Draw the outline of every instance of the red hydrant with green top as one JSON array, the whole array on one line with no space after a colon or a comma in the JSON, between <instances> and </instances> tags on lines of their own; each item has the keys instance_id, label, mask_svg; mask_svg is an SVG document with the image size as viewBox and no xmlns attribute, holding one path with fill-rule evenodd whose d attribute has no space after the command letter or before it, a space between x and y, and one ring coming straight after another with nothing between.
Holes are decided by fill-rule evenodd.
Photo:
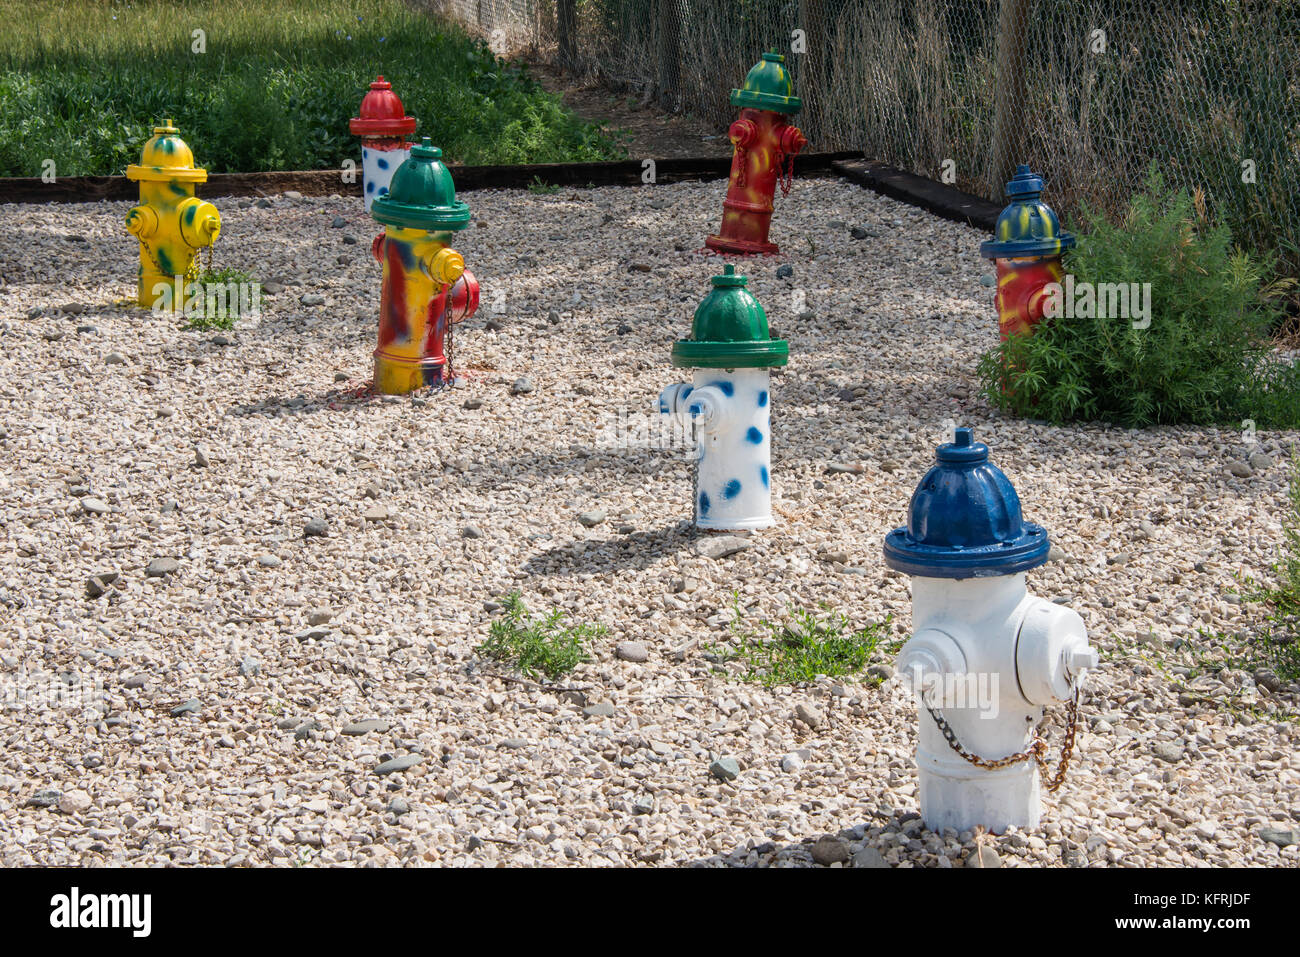
<instances>
[{"instance_id":1,"label":"red hydrant with green top","mask_svg":"<svg viewBox=\"0 0 1300 957\"><path fill-rule=\"evenodd\" d=\"M705 239L707 248L726 254L776 254L780 248L767 240L777 184L787 196L793 177L793 159L808 143L802 132L786 119L800 110L802 101L793 95L793 87L781 54L769 51L748 73L743 88L732 91L730 102L741 109L740 117L729 128L729 137L735 148L721 231Z\"/></svg>"}]
</instances>

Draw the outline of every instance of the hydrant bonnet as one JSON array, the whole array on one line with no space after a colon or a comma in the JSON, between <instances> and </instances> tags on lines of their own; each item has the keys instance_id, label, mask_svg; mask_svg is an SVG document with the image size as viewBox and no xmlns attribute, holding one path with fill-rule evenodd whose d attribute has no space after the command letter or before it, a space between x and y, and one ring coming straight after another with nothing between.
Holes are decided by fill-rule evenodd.
<instances>
[{"instance_id":1,"label":"hydrant bonnet","mask_svg":"<svg viewBox=\"0 0 1300 957\"><path fill-rule=\"evenodd\" d=\"M888 533L883 547L887 566L913 576L958 579L1010 575L1045 564L1051 544L1043 527L1023 521L1018 494L1003 472L988 461L988 446L974 442L970 428L957 428L954 442L938 446L935 465L925 474L910 500L907 526Z\"/></svg>"},{"instance_id":2,"label":"hydrant bonnet","mask_svg":"<svg viewBox=\"0 0 1300 957\"><path fill-rule=\"evenodd\" d=\"M732 89L730 103L735 107L757 109L792 115L801 110L801 100L793 95L793 85L785 66L785 56L773 51L764 53L758 63L750 69L741 89Z\"/></svg>"},{"instance_id":3,"label":"hydrant bonnet","mask_svg":"<svg viewBox=\"0 0 1300 957\"><path fill-rule=\"evenodd\" d=\"M199 183L207 182L207 169L195 167L192 151L179 135L179 131L169 118L164 125L153 128L153 135L146 143L142 151L140 164L127 165L126 176L131 181L156 182L177 181Z\"/></svg>"},{"instance_id":4,"label":"hydrant bonnet","mask_svg":"<svg viewBox=\"0 0 1300 957\"><path fill-rule=\"evenodd\" d=\"M747 278L735 273L734 265L727 264L722 275L711 277L712 288L694 312L691 338L679 340L672 347L672 364L677 367L716 368L766 368L787 365L789 348L787 340L772 339L765 311L755 297L746 290Z\"/></svg>"},{"instance_id":5,"label":"hydrant bonnet","mask_svg":"<svg viewBox=\"0 0 1300 957\"><path fill-rule=\"evenodd\" d=\"M988 259L1004 259L1060 256L1065 251L1074 247L1076 241L1073 235L1062 230L1056 213L1041 200L1043 181L1039 175L1032 173L1028 165L1020 164L1014 177L1006 186L1007 197L1013 201L1001 213L995 225L994 238L981 244L980 249L981 256Z\"/></svg>"},{"instance_id":6,"label":"hydrant bonnet","mask_svg":"<svg viewBox=\"0 0 1300 957\"><path fill-rule=\"evenodd\" d=\"M417 120L412 116L407 116L400 98L392 90L392 86L381 74L376 81L370 84L370 91L363 97L358 116L349 120L349 128L353 135L407 137L415 131Z\"/></svg>"},{"instance_id":7,"label":"hydrant bonnet","mask_svg":"<svg viewBox=\"0 0 1300 957\"><path fill-rule=\"evenodd\" d=\"M403 163L394 174L388 193L375 199L370 212L375 220L388 226L436 231L462 230L470 223L470 210L465 202L457 199L452 175L441 160L441 150L433 146L427 136L420 144L412 147L410 158Z\"/></svg>"}]
</instances>

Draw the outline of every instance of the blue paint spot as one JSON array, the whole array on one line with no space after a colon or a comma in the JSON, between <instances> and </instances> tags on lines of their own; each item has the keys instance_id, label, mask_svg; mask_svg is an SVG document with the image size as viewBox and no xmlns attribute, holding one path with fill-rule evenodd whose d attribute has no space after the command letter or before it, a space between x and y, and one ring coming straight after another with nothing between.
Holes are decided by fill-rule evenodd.
<instances>
[{"instance_id":1,"label":"blue paint spot","mask_svg":"<svg viewBox=\"0 0 1300 957\"><path fill-rule=\"evenodd\" d=\"M379 195L384 195L389 192L389 188L386 186L379 190Z\"/></svg>"},{"instance_id":2,"label":"blue paint spot","mask_svg":"<svg viewBox=\"0 0 1300 957\"><path fill-rule=\"evenodd\" d=\"M710 501L707 493L701 492L699 495L699 512L701 516L706 516L710 509Z\"/></svg>"},{"instance_id":3,"label":"blue paint spot","mask_svg":"<svg viewBox=\"0 0 1300 957\"><path fill-rule=\"evenodd\" d=\"M669 408L666 402L660 402L659 407L661 413L665 414L669 413Z\"/></svg>"},{"instance_id":4,"label":"blue paint spot","mask_svg":"<svg viewBox=\"0 0 1300 957\"><path fill-rule=\"evenodd\" d=\"M763 433L756 427L751 426L748 430L746 436L748 441L756 445L763 443Z\"/></svg>"},{"instance_id":5,"label":"blue paint spot","mask_svg":"<svg viewBox=\"0 0 1300 957\"><path fill-rule=\"evenodd\" d=\"M693 416L701 415L702 411L702 406L697 403L693 403L689 408L689 414Z\"/></svg>"},{"instance_id":6,"label":"blue paint spot","mask_svg":"<svg viewBox=\"0 0 1300 957\"><path fill-rule=\"evenodd\" d=\"M734 395L734 384L728 381L720 380L710 383L710 385L719 389L725 396L730 397Z\"/></svg>"},{"instance_id":7,"label":"blue paint spot","mask_svg":"<svg viewBox=\"0 0 1300 957\"><path fill-rule=\"evenodd\" d=\"M769 487L770 483L769 478L769 472L767 466L760 466L760 476L764 487Z\"/></svg>"},{"instance_id":8,"label":"blue paint spot","mask_svg":"<svg viewBox=\"0 0 1300 957\"><path fill-rule=\"evenodd\" d=\"M726 484L723 490L724 497L728 499L732 499L739 495L742 486L738 479L733 479Z\"/></svg>"},{"instance_id":9,"label":"blue paint spot","mask_svg":"<svg viewBox=\"0 0 1300 957\"><path fill-rule=\"evenodd\" d=\"M681 391L680 398L683 400L687 398L693 391L693 386L687 386Z\"/></svg>"},{"instance_id":10,"label":"blue paint spot","mask_svg":"<svg viewBox=\"0 0 1300 957\"><path fill-rule=\"evenodd\" d=\"M388 169L389 165L388 161L382 158L377 158L376 162L380 169Z\"/></svg>"},{"instance_id":11,"label":"blue paint spot","mask_svg":"<svg viewBox=\"0 0 1300 957\"><path fill-rule=\"evenodd\" d=\"M368 181L365 188L367 193L373 193L375 189L375 183L372 181Z\"/></svg>"},{"instance_id":12,"label":"blue paint spot","mask_svg":"<svg viewBox=\"0 0 1300 957\"><path fill-rule=\"evenodd\" d=\"M404 270L411 271L415 269L417 261L412 249L411 244L407 242L388 240L386 246L391 243L392 247L397 254Z\"/></svg>"},{"instance_id":13,"label":"blue paint spot","mask_svg":"<svg viewBox=\"0 0 1300 957\"><path fill-rule=\"evenodd\" d=\"M369 152L368 148L363 147L363 160L369 157Z\"/></svg>"},{"instance_id":14,"label":"blue paint spot","mask_svg":"<svg viewBox=\"0 0 1300 957\"><path fill-rule=\"evenodd\" d=\"M762 390L758 393L757 404L759 408L765 407L768 403L768 393L766 390Z\"/></svg>"}]
</instances>

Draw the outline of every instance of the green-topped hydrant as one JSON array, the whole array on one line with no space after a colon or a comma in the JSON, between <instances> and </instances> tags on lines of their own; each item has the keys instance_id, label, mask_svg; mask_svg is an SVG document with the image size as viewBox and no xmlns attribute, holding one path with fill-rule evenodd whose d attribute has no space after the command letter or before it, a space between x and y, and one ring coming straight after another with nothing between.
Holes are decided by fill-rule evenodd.
<instances>
[{"instance_id":1,"label":"green-topped hydrant","mask_svg":"<svg viewBox=\"0 0 1300 957\"><path fill-rule=\"evenodd\" d=\"M771 338L765 309L746 288L747 278L736 274L733 264L726 264L723 274L711 278L712 289L694 312L691 336L672 345L671 359L673 366L696 368L692 382L669 385L659 396L660 413L688 417L693 425L697 444L693 518L697 527L712 530L762 529L772 525L770 462L771 448L770 405L770 369L787 365L789 348L787 341Z\"/></svg>"},{"instance_id":2,"label":"green-topped hydrant","mask_svg":"<svg viewBox=\"0 0 1300 957\"><path fill-rule=\"evenodd\" d=\"M478 306L479 287L472 273L465 268L462 255L450 247L452 232L465 229L471 220L468 204L457 199L453 178L441 159L441 152L427 137L411 149L410 157L396 170L387 193L374 199L370 216L387 228L373 240L372 253L383 264L378 347L375 351L374 389L381 394L404 394L425 386L442 385L451 379L448 339L451 325L472 315Z\"/></svg>"},{"instance_id":3,"label":"green-topped hydrant","mask_svg":"<svg viewBox=\"0 0 1300 957\"><path fill-rule=\"evenodd\" d=\"M748 73L742 88L731 91L730 103L741 108L740 117L729 127L729 137L735 148L720 233L706 238L706 247L724 254L774 254L780 251L768 238L775 191L779 183L783 193L788 195L793 175L793 159L807 143L803 133L787 119L801 109L801 100L793 95L793 87L781 53L762 53L762 58Z\"/></svg>"},{"instance_id":4,"label":"green-topped hydrant","mask_svg":"<svg viewBox=\"0 0 1300 957\"><path fill-rule=\"evenodd\" d=\"M143 149L140 164L127 166L127 179L140 182L140 203L129 211L126 218L127 230L139 239L138 303L142 306L176 311L183 308L185 301L185 285L194 279L198 250L211 247L220 234L221 218L215 206L194 196L195 185L207 181L207 171L194 165L193 153L169 118L163 126L156 127Z\"/></svg>"}]
</instances>

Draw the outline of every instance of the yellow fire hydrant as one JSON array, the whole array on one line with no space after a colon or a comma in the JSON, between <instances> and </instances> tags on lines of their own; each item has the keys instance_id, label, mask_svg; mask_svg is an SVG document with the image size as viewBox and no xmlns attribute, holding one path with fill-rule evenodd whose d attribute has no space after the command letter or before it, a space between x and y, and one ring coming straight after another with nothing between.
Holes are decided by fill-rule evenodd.
<instances>
[{"instance_id":1,"label":"yellow fire hydrant","mask_svg":"<svg viewBox=\"0 0 1300 957\"><path fill-rule=\"evenodd\" d=\"M378 347L375 351L374 391L388 395L406 394L421 387L445 385L454 378L449 354L451 326L472 315L478 306L479 286L460 253L450 247L453 232L465 229L472 217L467 203L456 198L453 178L441 159L441 151L427 137L411 149L410 157L396 170L388 192L374 200L370 216L386 227L373 243L372 253L383 264Z\"/></svg>"},{"instance_id":2,"label":"yellow fire hydrant","mask_svg":"<svg viewBox=\"0 0 1300 957\"><path fill-rule=\"evenodd\" d=\"M126 229L140 241L140 260L138 284L138 303L145 307L178 310L184 307L186 285L194 279L198 249L212 246L220 233L221 221L216 206L194 196L195 185L207 181L207 170L195 167L193 153L168 118L165 125L154 128L152 138L144 145L140 163L127 166L127 179L140 182L140 203L129 211L126 218Z\"/></svg>"}]
</instances>

